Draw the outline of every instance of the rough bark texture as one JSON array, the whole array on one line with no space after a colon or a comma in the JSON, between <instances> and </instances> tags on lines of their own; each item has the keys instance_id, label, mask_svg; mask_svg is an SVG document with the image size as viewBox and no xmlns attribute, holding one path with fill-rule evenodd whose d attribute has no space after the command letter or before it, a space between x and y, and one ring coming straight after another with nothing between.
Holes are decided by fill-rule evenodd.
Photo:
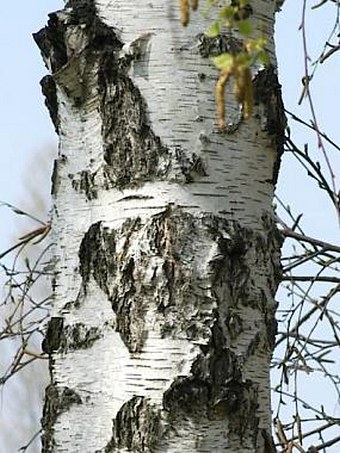
<instances>
[{"instance_id":1,"label":"rough bark texture","mask_svg":"<svg viewBox=\"0 0 340 453\"><path fill-rule=\"evenodd\" d=\"M255 113L247 123L240 121L239 106L228 96L229 134L219 134L215 124L213 89L217 74L208 57L238 44L238 37L207 40L202 33L208 24L196 13L188 30L180 28L178 1L170 0L130 2L126 0L69 0L64 10L50 15L48 25L34 36L51 73L42 83L47 105L61 143L53 174L54 218L56 268L53 313L42 349L50 355L51 385L47 388L43 422L43 452L245 452L271 453L269 367L276 332L274 295L280 278L279 251L281 241L273 222L271 202L283 145L284 118L280 90L276 74L272 39L275 1L252 0L254 26L267 35L272 67L254 73Z\"/></svg>"}]
</instances>

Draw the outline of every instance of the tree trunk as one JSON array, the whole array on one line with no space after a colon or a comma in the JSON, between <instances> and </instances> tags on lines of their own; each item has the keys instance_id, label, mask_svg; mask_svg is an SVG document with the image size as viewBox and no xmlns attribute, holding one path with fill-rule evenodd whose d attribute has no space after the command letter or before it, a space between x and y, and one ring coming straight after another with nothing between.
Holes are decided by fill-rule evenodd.
<instances>
[{"instance_id":1,"label":"tree trunk","mask_svg":"<svg viewBox=\"0 0 340 453\"><path fill-rule=\"evenodd\" d=\"M272 199L283 141L284 116L275 67L273 32L275 2L271 0L252 0L254 32L266 35L272 65L265 70L254 69L254 114L245 122L230 92L227 96L228 131L220 133L216 127L214 89L217 74L210 57L231 49L238 39L230 36L207 38L203 34L210 22L199 12L193 13L189 27L180 27L178 0L69 0L64 10L50 15L48 25L34 36L51 74L42 80L47 105L61 141L53 173L55 269L53 313L42 348L50 355L51 385L47 388L43 420L43 452L259 452L272 453L269 367L275 336L275 293L280 277L279 253L280 239L273 220Z\"/></svg>"}]
</instances>

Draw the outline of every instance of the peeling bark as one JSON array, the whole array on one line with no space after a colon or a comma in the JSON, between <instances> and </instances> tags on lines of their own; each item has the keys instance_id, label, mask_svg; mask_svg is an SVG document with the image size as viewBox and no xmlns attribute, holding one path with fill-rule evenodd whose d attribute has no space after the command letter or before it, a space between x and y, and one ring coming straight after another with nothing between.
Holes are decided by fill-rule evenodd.
<instances>
[{"instance_id":1,"label":"peeling bark","mask_svg":"<svg viewBox=\"0 0 340 453\"><path fill-rule=\"evenodd\" d=\"M279 171L281 157L283 153L285 138L285 131L287 123L286 116L285 116L281 90L281 86L278 81L277 72L273 66L270 66L262 70L257 74L253 82L254 90L254 100L255 106L263 109L258 114L264 129L272 139L277 153L277 158L274 164L274 171L273 184L276 184Z\"/></svg>"},{"instance_id":2,"label":"peeling bark","mask_svg":"<svg viewBox=\"0 0 340 453\"><path fill-rule=\"evenodd\" d=\"M237 51L238 36L210 40L204 37L205 19L195 15L188 30L179 26L178 1L160 0L157 4L144 0L133 5L125 0L70 0L64 10L50 14L48 25L34 36L51 73L42 84L50 114L60 138L60 149L53 173L55 255L56 261L53 313L42 349L50 355L51 385L47 388L43 422L43 452L81 451L102 452L254 452L274 452L270 434L271 415L270 410L269 367L276 331L274 295L281 276L279 253L281 241L274 224L271 204L283 142L284 116L280 90L275 71L272 37L275 3L268 0L252 0L252 19L268 37L268 49L274 67L253 73L256 111L248 123L238 123L239 106L232 101L227 105L230 122L237 125L230 134L220 134L215 125L213 89L216 75L208 57L222 50Z\"/></svg>"}]
</instances>

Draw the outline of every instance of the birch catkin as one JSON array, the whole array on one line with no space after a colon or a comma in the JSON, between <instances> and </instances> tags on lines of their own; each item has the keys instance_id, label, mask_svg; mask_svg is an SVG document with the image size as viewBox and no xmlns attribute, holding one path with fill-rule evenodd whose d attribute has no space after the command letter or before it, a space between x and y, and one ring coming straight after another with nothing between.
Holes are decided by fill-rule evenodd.
<instances>
[{"instance_id":1,"label":"birch catkin","mask_svg":"<svg viewBox=\"0 0 340 453\"><path fill-rule=\"evenodd\" d=\"M190 9L189 0L180 0L180 13L181 23L183 26L187 26L189 22L190 18ZM199 0L191 0L191 9L194 11L198 9Z\"/></svg>"},{"instance_id":2,"label":"birch catkin","mask_svg":"<svg viewBox=\"0 0 340 453\"><path fill-rule=\"evenodd\" d=\"M187 26L189 22L190 17L189 0L180 0L180 13L181 23L183 26Z\"/></svg>"}]
</instances>

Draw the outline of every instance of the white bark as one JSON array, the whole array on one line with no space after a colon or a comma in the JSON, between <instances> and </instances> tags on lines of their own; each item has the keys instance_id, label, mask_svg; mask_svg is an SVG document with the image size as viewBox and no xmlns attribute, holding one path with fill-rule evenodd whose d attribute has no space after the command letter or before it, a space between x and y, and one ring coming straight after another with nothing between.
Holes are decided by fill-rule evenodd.
<instances>
[{"instance_id":1,"label":"white bark","mask_svg":"<svg viewBox=\"0 0 340 453\"><path fill-rule=\"evenodd\" d=\"M75 0L67 3L65 10L51 16L49 26L35 36L52 75L43 84L52 117L60 137L60 149L53 176L56 275L53 314L44 347L51 357L52 384L47 390L44 418L44 452L256 452L270 452L270 426L269 365L274 338L274 296L279 276L278 254L279 242L272 218L272 199L283 125L279 91L273 70L254 74L256 110L251 120L239 123L239 108L228 96L228 117L236 124L231 134L220 134L215 125L214 85L217 75L209 60L212 44L201 36L208 24L199 12L193 15L189 29L180 28L177 1ZM253 0L254 24L268 39L268 50L275 65L273 45L274 1Z\"/></svg>"}]
</instances>

